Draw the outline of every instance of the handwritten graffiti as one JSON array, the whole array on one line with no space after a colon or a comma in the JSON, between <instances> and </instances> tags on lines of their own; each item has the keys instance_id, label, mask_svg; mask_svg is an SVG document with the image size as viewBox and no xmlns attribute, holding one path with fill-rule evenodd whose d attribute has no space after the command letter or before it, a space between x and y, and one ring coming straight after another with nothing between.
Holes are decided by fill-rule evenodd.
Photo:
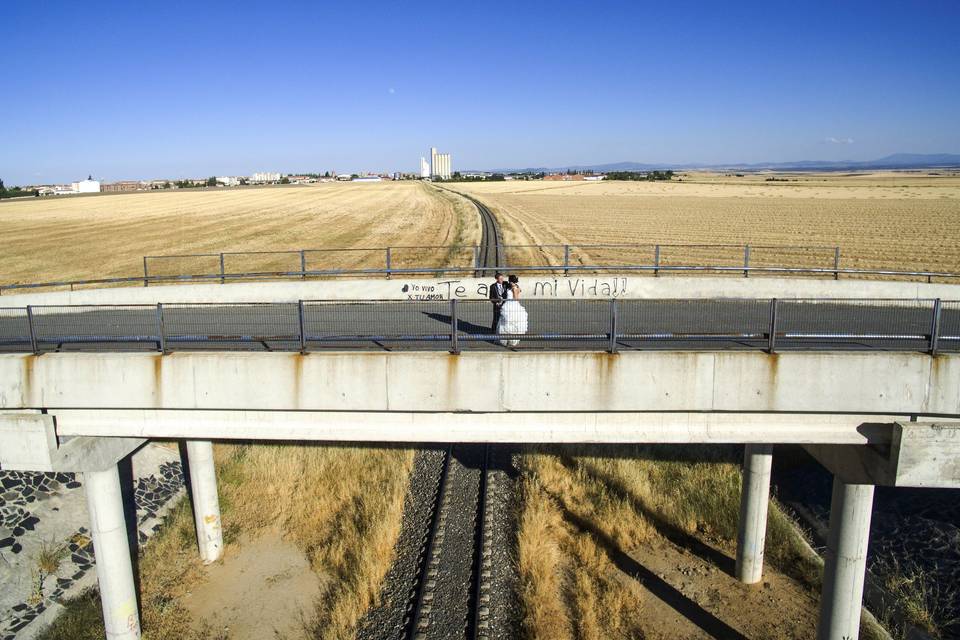
<instances>
[{"instance_id":1,"label":"handwritten graffiti","mask_svg":"<svg viewBox=\"0 0 960 640\"><path fill-rule=\"evenodd\" d=\"M613 278L558 278L527 281L523 284L526 295L533 298L617 298L627 295L628 281L624 276ZM401 292L406 295L406 300L436 300L488 298L490 282L466 283L460 280L451 280L426 283L408 283L402 285Z\"/></svg>"},{"instance_id":2,"label":"handwritten graffiti","mask_svg":"<svg viewBox=\"0 0 960 640\"><path fill-rule=\"evenodd\" d=\"M445 297L440 286L428 284L404 284L401 290L406 296L407 300L423 301L442 300L447 299L449 295Z\"/></svg>"}]
</instances>

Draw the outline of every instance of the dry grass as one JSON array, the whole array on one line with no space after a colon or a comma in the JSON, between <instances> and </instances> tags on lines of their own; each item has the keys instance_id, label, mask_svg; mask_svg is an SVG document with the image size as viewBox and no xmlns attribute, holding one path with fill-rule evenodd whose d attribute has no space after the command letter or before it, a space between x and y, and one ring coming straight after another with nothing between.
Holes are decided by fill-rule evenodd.
<instances>
[{"instance_id":1,"label":"dry grass","mask_svg":"<svg viewBox=\"0 0 960 640\"><path fill-rule=\"evenodd\" d=\"M479 220L471 205L417 182L374 184L326 184L280 188L251 188L210 191L179 191L36 199L0 203L0 236L4 239L0 259L0 284L142 275L142 256L196 253L416 245L476 244L480 238ZM310 255L308 269L384 266L384 252L353 251ZM300 269L299 256L228 259L227 271ZM219 258L201 260L153 262L151 273L211 273L219 269ZM407 251L394 252L394 266L417 262L440 265L450 257L441 252Z\"/></svg>"},{"instance_id":2,"label":"dry grass","mask_svg":"<svg viewBox=\"0 0 960 640\"><path fill-rule=\"evenodd\" d=\"M644 612L648 596L639 584L617 569L614 548L628 554L664 538L686 548L707 543L732 556L735 550L741 481L736 448L630 446L626 447L574 447L531 450L524 457L519 533L519 564L524 635L531 638L617 637L662 637L654 615ZM820 567L783 511L771 500L767 537L767 562L798 581L801 594L818 586ZM775 619L780 615L773 606L767 611L752 611L742 617L757 625L765 618ZM815 601L809 597L808 614L816 617Z\"/></svg>"},{"instance_id":3,"label":"dry grass","mask_svg":"<svg viewBox=\"0 0 960 640\"><path fill-rule=\"evenodd\" d=\"M764 182L766 177L732 178L708 174L688 174L682 183L615 182L585 183L514 182L454 184L454 188L471 193L489 205L499 217L508 244L707 243L766 245L841 246L843 267L907 269L960 272L960 177L903 175L845 176L808 175L784 177L798 182ZM832 251L809 254L756 250L751 261L757 265L780 263L832 266ZM573 252L583 263L652 262L652 248L632 253L585 248ZM728 255L714 251L664 250L663 264L719 257L724 264L742 264L742 253L732 249ZM508 255L511 260L542 264L545 257L517 251ZM554 261L563 257L561 249L549 252Z\"/></svg>"},{"instance_id":4,"label":"dry grass","mask_svg":"<svg viewBox=\"0 0 960 640\"><path fill-rule=\"evenodd\" d=\"M322 594L305 635L315 638L352 638L358 620L376 600L381 582L393 560L393 546L399 534L405 490L413 458L412 450L283 445L219 445L215 447L227 557L241 536L277 526L304 551L314 571L322 577ZM209 637L209 625L191 619L180 600L206 578L198 556L190 502L183 500L168 516L162 530L147 546L140 560L142 624L146 640L177 638L196 640ZM42 638L103 637L98 599L84 595L77 599Z\"/></svg>"}]
</instances>

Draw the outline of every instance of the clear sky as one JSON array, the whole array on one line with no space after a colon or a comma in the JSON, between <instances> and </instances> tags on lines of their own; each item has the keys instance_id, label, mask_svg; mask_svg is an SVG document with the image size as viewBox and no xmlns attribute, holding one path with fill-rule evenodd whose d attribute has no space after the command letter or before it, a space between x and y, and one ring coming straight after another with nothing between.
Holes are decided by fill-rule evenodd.
<instances>
[{"instance_id":1,"label":"clear sky","mask_svg":"<svg viewBox=\"0 0 960 640\"><path fill-rule=\"evenodd\" d=\"M544 3L312 2L55 2L8 0L0 8L0 176L8 185L75 180L90 174L107 180L299 171L414 170L431 145L453 154L453 169L591 164L622 161L723 163L827 159L871 160L895 152L960 152L960 1L800 2L548 2Z\"/></svg>"}]
</instances>

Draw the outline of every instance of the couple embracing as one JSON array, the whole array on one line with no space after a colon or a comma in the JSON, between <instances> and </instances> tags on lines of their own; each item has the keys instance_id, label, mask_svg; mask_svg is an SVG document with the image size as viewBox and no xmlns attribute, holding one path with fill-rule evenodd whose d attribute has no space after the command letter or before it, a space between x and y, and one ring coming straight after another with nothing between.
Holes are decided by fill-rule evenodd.
<instances>
[{"instance_id":1,"label":"couple embracing","mask_svg":"<svg viewBox=\"0 0 960 640\"><path fill-rule=\"evenodd\" d=\"M489 298L493 305L493 312L492 331L499 335L511 335L526 334L528 326L528 319L526 310L519 302L521 291L518 277L511 274L505 283L504 274L497 272L496 280L491 286L489 292ZM501 345L515 347L520 343L518 339L512 340L500 340Z\"/></svg>"}]
</instances>

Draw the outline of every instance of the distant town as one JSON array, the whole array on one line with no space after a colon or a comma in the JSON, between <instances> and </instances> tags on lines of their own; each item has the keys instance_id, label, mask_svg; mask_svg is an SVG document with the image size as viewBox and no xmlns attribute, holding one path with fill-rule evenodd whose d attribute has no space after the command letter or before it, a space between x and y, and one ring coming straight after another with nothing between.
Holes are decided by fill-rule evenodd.
<instances>
[{"instance_id":1,"label":"distant town","mask_svg":"<svg viewBox=\"0 0 960 640\"><path fill-rule=\"evenodd\" d=\"M128 192L208 187L235 187L251 185L269 185L308 184L339 181L361 182L359 183L404 180L444 181L486 181L529 180L533 179L571 181L596 181L606 179L606 175L587 170L550 173L543 171L523 171L504 173L475 171L471 172L452 171L452 154L439 152L432 146L428 157L419 157L419 172L361 172L342 173L332 170L316 173L255 172L248 176L225 175L200 178L195 177L108 181L94 178L91 174L85 179L63 184L35 184L4 188L0 181L0 197L40 197L113 192Z\"/></svg>"}]
</instances>

